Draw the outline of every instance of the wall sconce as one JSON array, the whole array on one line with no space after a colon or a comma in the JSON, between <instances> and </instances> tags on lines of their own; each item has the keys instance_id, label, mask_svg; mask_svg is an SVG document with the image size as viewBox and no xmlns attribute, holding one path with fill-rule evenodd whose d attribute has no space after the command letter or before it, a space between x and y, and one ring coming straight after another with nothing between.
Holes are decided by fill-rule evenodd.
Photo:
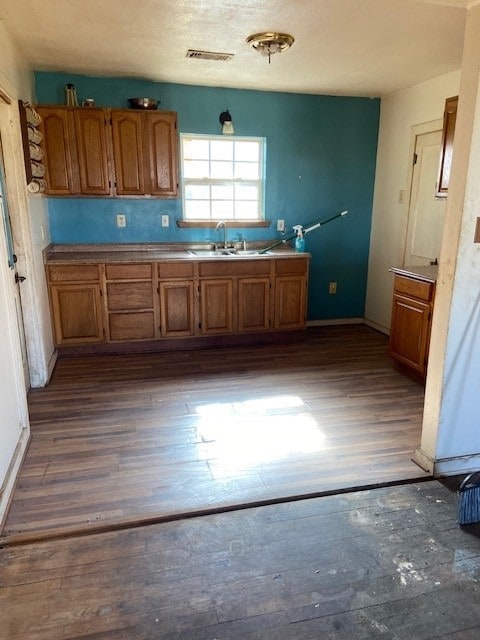
<instances>
[{"instance_id":1,"label":"wall sconce","mask_svg":"<svg viewBox=\"0 0 480 640\"><path fill-rule=\"evenodd\" d=\"M222 135L230 135L234 134L234 129L231 116L228 110L220 113L219 120L222 125Z\"/></svg>"}]
</instances>

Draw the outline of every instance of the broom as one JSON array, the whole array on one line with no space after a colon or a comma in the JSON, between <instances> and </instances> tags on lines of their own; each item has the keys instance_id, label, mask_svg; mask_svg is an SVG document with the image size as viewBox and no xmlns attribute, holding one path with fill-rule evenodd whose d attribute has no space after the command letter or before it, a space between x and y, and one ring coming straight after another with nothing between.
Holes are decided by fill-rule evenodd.
<instances>
[{"instance_id":1,"label":"broom","mask_svg":"<svg viewBox=\"0 0 480 640\"><path fill-rule=\"evenodd\" d=\"M459 490L459 510L458 521L460 525L466 525L480 522L480 472L473 472L466 476L460 485ZM474 480L475 476L479 476L477 480Z\"/></svg>"}]
</instances>

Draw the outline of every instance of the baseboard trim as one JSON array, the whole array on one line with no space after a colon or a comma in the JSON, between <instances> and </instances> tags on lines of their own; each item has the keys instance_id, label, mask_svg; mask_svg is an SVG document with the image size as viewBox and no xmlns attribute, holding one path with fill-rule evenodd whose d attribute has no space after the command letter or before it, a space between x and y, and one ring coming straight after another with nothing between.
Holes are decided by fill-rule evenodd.
<instances>
[{"instance_id":1,"label":"baseboard trim","mask_svg":"<svg viewBox=\"0 0 480 640\"><path fill-rule=\"evenodd\" d=\"M30 439L30 428L27 426L22 429L22 432L3 484L0 491L0 535L2 533L6 518L16 484L18 474L26 453Z\"/></svg>"},{"instance_id":2,"label":"baseboard trim","mask_svg":"<svg viewBox=\"0 0 480 640\"><path fill-rule=\"evenodd\" d=\"M364 322L364 323L371 328L372 328L386 335L390 335L390 330L389 328L379 324L366 318L365 317Z\"/></svg>"},{"instance_id":3,"label":"baseboard trim","mask_svg":"<svg viewBox=\"0 0 480 640\"><path fill-rule=\"evenodd\" d=\"M364 318L339 318L333 319L317 320L307 321L306 325L309 327L322 326L339 325L362 324L365 322Z\"/></svg>"},{"instance_id":4,"label":"baseboard trim","mask_svg":"<svg viewBox=\"0 0 480 640\"><path fill-rule=\"evenodd\" d=\"M45 386L49 383L50 380L53 373L54 368L56 364L58 356L58 351L59 350L55 349L52 354L47 367L47 378Z\"/></svg>"},{"instance_id":5,"label":"baseboard trim","mask_svg":"<svg viewBox=\"0 0 480 640\"><path fill-rule=\"evenodd\" d=\"M420 449L414 451L414 460L421 468L437 477L457 475L469 473L480 469L480 453L470 455L435 459Z\"/></svg>"}]
</instances>

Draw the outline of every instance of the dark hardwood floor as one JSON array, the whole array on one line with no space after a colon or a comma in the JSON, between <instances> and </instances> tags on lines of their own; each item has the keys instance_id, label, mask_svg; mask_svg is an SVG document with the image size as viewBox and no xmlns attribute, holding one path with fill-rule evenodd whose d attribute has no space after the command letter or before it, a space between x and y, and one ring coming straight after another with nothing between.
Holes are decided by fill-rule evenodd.
<instances>
[{"instance_id":1,"label":"dark hardwood floor","mask_svg":"<svg viewBox=\"0 0 480 640\"><path fill-rule=\"evenodd\" d=\"M415 447L419 446L423 405L423 388L394 370L387 354L387 337L363 325L310 329L304 342L141 355L60 357L49 387L29 392L32 439L19 479L3 533L3 542L16 543L47 537L153 522L175 515L323 493L390 482L426 478L426 474L410 460Z\"/></svg>"},{"instance_id":2,"label":"dark hardwood floor","mask_svg":"<svg viewBox=\"0 0 480 640\"><path fill-rule=\"evenodd\" d=\"M50 541L0 550L0 640L425 640L477 640L480 636L480 528L474 525L462 530L456 523L457 508L455 494L437 481L406 485L293 502L70 539Z\"/></svg>"}]
</instances>

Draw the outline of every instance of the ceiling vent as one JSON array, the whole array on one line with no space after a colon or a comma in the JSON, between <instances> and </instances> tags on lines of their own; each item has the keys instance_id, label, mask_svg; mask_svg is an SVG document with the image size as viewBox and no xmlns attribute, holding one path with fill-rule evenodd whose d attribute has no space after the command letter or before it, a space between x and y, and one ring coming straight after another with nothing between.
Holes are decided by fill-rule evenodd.
<instances>
[{"instance_id":1,"label":"ceiling vent","mask_svg":"<svg viewBox=\"0 0 480 640\"><path fill-rule=\"evenodd\" d=\"M229 53L225 53L205 51L189 49L186 54L186 58L191 58L207 60L223 61L227 61L233 58L234 54Z\"/></svg>"}]
</instances>

